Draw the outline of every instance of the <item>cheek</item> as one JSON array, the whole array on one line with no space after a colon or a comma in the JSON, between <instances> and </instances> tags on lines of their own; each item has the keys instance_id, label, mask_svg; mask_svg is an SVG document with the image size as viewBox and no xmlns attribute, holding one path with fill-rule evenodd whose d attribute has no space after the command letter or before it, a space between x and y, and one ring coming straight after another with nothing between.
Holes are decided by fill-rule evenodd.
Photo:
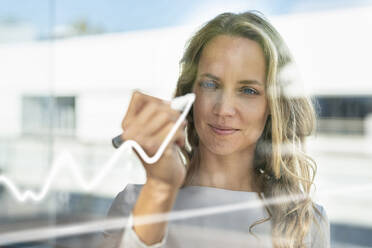
<instances>
[{"instance_id":1,"label":"cheek","mask_svg":"<svg viewBox=\"0 0 372 248\"><path fill-rule=\"evenodd\" d=\"M245 125L248 128L245 130L245 134L250 136L252 135L256 137L256 136L260 136L264 128L267 118L267 106L266 101L259 101L261 102L252 103L244 108L243 108L244 113L241 115L243 116Z\"/></svg>"},{"instance_id":2,"label":"cheek","mask_svg":"<svg viewBox=\"0 0 372 248\"><path fill-rule=\"evenodd\" d=\"M250 121L256 122L262 119L266 116L266 106L263 104L252 104L249 106L245 106L247 107L243 108L244 113L243 115L247 121L252 120Z\"/></svg>"},{"instance_id":3,"label":"cheek","mask_svg":"<svg viewBox=\"0 0 372 248\"><path fill-rule=\"evenodd\" d=\"M194 120L198 122L201 118L206 116L209 113L211 113L211 109L213 105L213 99L210 98L212 97L200 96L197 95L194 103L193 106Z\"/></svg>"}]
</instances>

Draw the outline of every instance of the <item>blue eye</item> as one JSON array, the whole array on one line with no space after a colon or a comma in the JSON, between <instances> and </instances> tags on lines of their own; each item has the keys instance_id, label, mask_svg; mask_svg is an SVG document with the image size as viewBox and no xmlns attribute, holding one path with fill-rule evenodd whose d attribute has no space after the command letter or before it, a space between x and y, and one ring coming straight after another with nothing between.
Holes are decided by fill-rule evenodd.
<instances>
[{"instance_id":1,"label":"blue eye","mask_svg":"<svg viewBox=\"0 0 372 248\"><path fill-rule=\"evenodd\" d=\"M251 88L245 87L240 90L245 94L251 95L255 95L259 93L255 90Z\"/></svg>"},{"instance_id":2,"label":"blue eye","mask_svg":"<svg viewBox=\"0 0 372 248\"><path fill-rule=\"evenodd\" d=\"M202 87L210 89L214 89L217 88L217 84L212 81L203 81L205 82L201 82L198 84Z\"/></svg>"}]
</instances>

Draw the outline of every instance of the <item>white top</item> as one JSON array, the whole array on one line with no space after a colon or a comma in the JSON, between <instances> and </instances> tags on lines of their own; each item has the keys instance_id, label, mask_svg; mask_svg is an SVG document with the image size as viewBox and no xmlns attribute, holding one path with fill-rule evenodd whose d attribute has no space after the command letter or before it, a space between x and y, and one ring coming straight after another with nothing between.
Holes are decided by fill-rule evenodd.
<instances>
[{"instance_id":1,"label":"white top","mask_svg":"<svg viewBox=\"0 0 372 248\"><path fill-rule=\"evenodd\" d=\"M181 213L181 215L177 215L178 219L169 221L165 235L162 241L156 244L149 246L143 243L138 237L132 228L132 219L131 212L138 196L143 185L138 185L130 184L124 190L117 195L108 213L108 217L121 216L119 217L130 216L124 232L124 230L105 231L102 241L101 247L114 248L118 247L133 248L158 248L162 247L166 248L201 247L222 247L272 247L271 234L271 221L267 221L263 223L256 225L252 230L254 234L249 233L249 227L256 221L269 217L269 216L257 193L253 192L237 191L209 187L193 186L188 186L180 189L175 203L173 208L172 213ZM321 223L321 232L325 235L323 240L315 224L312 225L311 230L306 239L308 247L325 248L330 247L330 235L328 218L323 207L317 204L316 206L326 220ZM184 210L196 210L187 212L189 217L185 218Z\"/></svg>"}]
</instances>

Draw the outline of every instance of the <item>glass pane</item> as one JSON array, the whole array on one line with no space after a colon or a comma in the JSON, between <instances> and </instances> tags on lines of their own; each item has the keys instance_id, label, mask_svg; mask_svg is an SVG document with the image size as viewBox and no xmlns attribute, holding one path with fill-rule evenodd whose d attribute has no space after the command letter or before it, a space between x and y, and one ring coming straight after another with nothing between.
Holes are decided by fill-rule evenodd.
<instances>
[{"instance_id":1,"label":"glass pane","mask_svg":"<svg viewBox=\"0 0 372 248\"><path fill-rule=\"evenodd\" d=\"M297 1L225 1L221 0L207 1L188 0L174 1L98 1L50 0L20 1L2 0L0 9L0 210L0 247L96 247L104 240L102 231L109 227L119 232L113 241L121 239L121 232L146 180L146 173L137 157L125 156L111 146L112 138L122 133L121 123L135 89L165 100L171 100L180 74L179 64L188 40L201 26L221 12L255 10L262 12L279 31L293 55L297 66L295 74L300 75L305 90L311 97L317 113L316 132L306 139L306 152L317 164L312 200L325 210L330 222L331 247L372 247L371 183L372 179L372 79L370 73L372 14L372 1L335 1L331 0ZM228 247L245 246L254 237L249 232L249 225L268 214L261 205L262 200L250 192L223 189L221 181L217 179L217 187L187 187L180 190L173 206L174 219L169 222L168 247L176 247L177 242L185 247ZM267 221L252 228L266 241L271 241ZM119 200L114 198L125 189Z\"/></svg>"}]
</instances>

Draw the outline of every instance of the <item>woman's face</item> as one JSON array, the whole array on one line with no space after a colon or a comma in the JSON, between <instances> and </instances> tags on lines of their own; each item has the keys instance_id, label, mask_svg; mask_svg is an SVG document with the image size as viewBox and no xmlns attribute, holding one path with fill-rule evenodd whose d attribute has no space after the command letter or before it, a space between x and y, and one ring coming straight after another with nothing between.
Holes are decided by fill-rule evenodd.
<instances>
[{"instance_id":1,"label":"woman's face","mask_svg":"<svg viewBox=\"0 0 372 248\"><path fill-rule=\"evenodd\" d=\"M221 155L226 155L253 149L262 132L267 119L268 111L265 88L266 71L264 55L262 49L258 43L252 40L246 38L223 35L219 35L210 41L203 50L199 62L197 76L193 88L196 98L193 106L194 122L201 144L205 146L210 152Z\"/></svg>"}]
</instances>

